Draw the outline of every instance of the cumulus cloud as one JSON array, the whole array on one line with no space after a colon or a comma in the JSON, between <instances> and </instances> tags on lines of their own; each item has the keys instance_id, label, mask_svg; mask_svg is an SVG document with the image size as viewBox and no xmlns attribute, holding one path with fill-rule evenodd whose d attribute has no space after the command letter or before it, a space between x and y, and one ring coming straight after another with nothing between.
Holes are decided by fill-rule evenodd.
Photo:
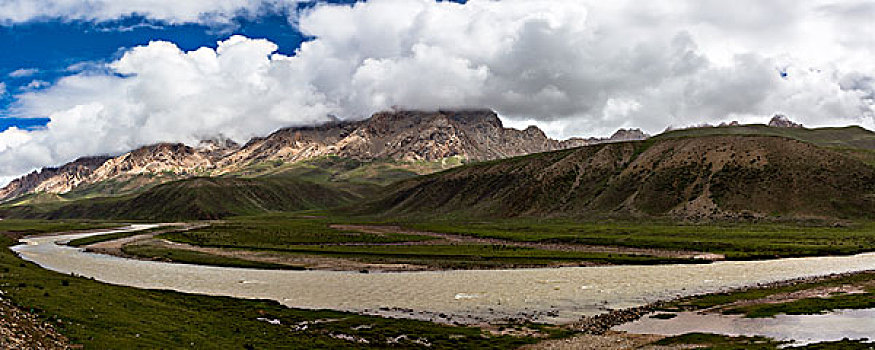
<instances>
[{"instance_id":1,"label":"cumulus cloud","mask_svg":"<svg viewBox=\"0 0 875 350\"><path fill-rule=\"evenodd\" d=\"M871 59L875 45L863 45L872 38L845 24L846 19L869 29L873 24L850 14L862 10L851 2L821 1L800 2L788 1L763 2L753 0L730 4L720 1L653 2L627 1L471 1L464 5L426 1L383 0L347 6L320 6L300 18L300 29L319 39L305 44L298 55L304 61L321 63L312 67L316 87L334 97L350 114L361 114L395 105L423 108L481 106L496 108L511 124L522 127L527 122L560 121L551 124L554 136L563 137L585 134L607 134L617 127L642 127L654 133L669 124L684 125L719 121L732 118L760 122L770 113L785 112L811 126L852 123L873 126L872 81L875 71Z\"/></svg>"},{"instance_id":2,"label":"cumulus cloud","mask_svg":"<svg viewBox=\"0 0 875 350\"><path fill-rule=\"evenodd\" d=\"M278 47L267 40L254 40L236 36L218 44L218 49L203 48L185 53L171 43L158 41L131 50L110 65L112 75L83 73L63 78L48 90L30 92L18 96L17 111L26 111L28 116L48 115L51 119L45 128L27 133L28 139L0 150L0 175L24 171L30 168L66 161L85 155L123 152L142 145L160 142L180 142L195 143L199 140L221 135L243 142L253 136L266 134L282 126L295 125L310 125L326 120L327 115L341 111L310 85L294 58L273 53ZM0 140L10 137L0 133Z\"/></svg>"},{"instance_id":3,"label":"cumulus cloud","mask_svg":"<svg viewBox=\"0 0 875 350\"><path fill-rule=\"evenodd\" d=\"M5 0L0 3L0 23L18 23L36 20L54 19L98 21L110 21L134 15L139 15L150 19L173 23L199 23L208 22L223 23L239 15L252 15L266 9L278 9L293 8L298 0L134 0Z\"/></svg>"},{"instance_id":4,"label":"cumulus cloud","mask_svg":"<svg viewBox=\"0 0 875 350\"><path fill-rule=\"evenodd\" d=\"M0 82L0 98L4 97L7 93L7 90L6 85L4 82Z\"/></svg>"},{"instance_id":5,"label":"cumulus cloud","mask_svg":"<svg viewBox=\"0 0 875 350\"><path fill-rule=\"evenodd\" d=\"M10 77L16 78L27 77L31 76L39 72L39 70L34 68L22 68L11 72L7 75Z\"/></svg>"},{"instance_id":6,"label":"cumulus cloud","mask_svg":"<svg viewBox=\"0 0 875 350\"><path fill-rule=\"evenodd\" d=\"M26 116L51 116L46 129L27 132L28 139L0 152L0 177L90 154L119 152L157 141L191 141L220 134L241 141L283 126L313 124L332 114L345 118L361 118L392 106L423 108L485 107L497 110L509 125L521 127L536 123L554 137L607 135L620 127L640 127L653 134L670 125L678 126L725 121L764 122L772 113L785 113L809 126L859 124L875 129L875 46L865 30L873 25L858 11L873 11L865 1L743 1L729 5L717 0L676 1L472 0L465 4L424 0L372 0L351 6L319 4L299 14L296 22L302 32L313 37L292 56L276 55L276 44L234 36L217 47L184 52L171 43L157 41L131 50L107 68L113 74L84 72L61 79L52 87L20 94L14 112Z\"/></svg>"}]
</instances>

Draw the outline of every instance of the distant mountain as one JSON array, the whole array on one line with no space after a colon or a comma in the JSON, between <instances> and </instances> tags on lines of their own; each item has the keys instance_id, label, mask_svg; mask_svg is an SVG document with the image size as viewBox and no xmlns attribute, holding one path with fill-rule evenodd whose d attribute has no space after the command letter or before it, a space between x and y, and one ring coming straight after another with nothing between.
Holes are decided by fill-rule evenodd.
<instances>
[{"instance_id":1,"label":"distant mountain","mask_svg":"<svg viewBox=\"0 0 875 350\"><path fill-rule=\"evenodd\" d=\"M0 190L0 201L7 199L15 198L26 194L36 192L59 193L65 193L69 191L90 179L95 170L112 158L108 157L84 157L56 168L43 168L40 172L35 171L29 174L14 180Z\"/></svg>"},{"instance_id":2,"label":"distant mountain","mask_svg":"<svg viewBox=\"0 0 875 350\"><path fill-rule=\"evenodd\" d=\"M527 216L560 216L617 215L664 216L703 219L755 218L769 216L839 218L875 217L875 168L853 157L835 150L784 137L729 135L692 135L686 131L687 137L657 137L647 141L606 144L467 165L447 171L403 181L393 186L386 196L369 207L369 212L396 215Z\"/></svg>"},{"instance_id":3,"label":"distant mountain","mask_svg":"<svg viewBox=\"0 0 875 350\"><path fill-rule=\"evenodd\" d=\"M207 140L196 146L164 143L142 147L119 156L83 158L57 168L45 168L14 181L0 191L0 201L7 201L31 193L68 194L82 196L127 194L165 182L199 176L252 174L263 165L287 164L328 156L335 156L358 160L389 159L404 162L432 162L450 159L459 159L456 163L489 160L600 143L643 139L648 136L639 130L621 130L610 138L573 139L561 141L550 139L537 127L532 126L524 130L505 128L496 114L489 110L466 110L462 111L404 111L382 112L362 121L335 121L319 126L282 129L266 137L255 138L242 146L228 140Z\"/></svg>"},{"instance_id":4,"label":"distant mountain","mask_svg":"<svg viewBox=\"0 0 875 350\"><path fill-rule=\"evenodd\" d=\"M799 124L792 121L786 116L781 114L776 114L770 121L767 125L771 127L794 128L801 128L804 126L801 124Z\"/></svg>"}]
</instances>

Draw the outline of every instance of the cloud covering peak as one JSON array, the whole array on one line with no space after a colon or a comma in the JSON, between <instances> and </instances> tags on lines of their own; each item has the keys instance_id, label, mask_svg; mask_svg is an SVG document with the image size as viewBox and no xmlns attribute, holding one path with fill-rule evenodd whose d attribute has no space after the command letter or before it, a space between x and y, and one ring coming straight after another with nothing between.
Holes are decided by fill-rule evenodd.
<instances>
[{"instance_id":1,"label":"cloud covering peak","mask_svg":"<svg viewBox=\"0 0 875 350\"><path fill-rule=\"evenodd\" d=\"M864 2L844 1L775 2L745 1L728 6L718 1L664 1L473 0L463 4L425 0L372 0L351 6L319 4L297 15L299 30L315 39L302 44L294 56L277 54L274 42L235 36L221 42L216 49L206 48L185 52L172 43L157 41L132 49L108 66L108 72L86 72L63 78L49 88L19 94L14 112L21 116L49 116L51 121L44 130L24 131L10 129L0 135L0 176L16 175L36 167L61 163L84 155L121 152L145 144L163 141L188 142L220 134L240 141L284 126L314 124L331 114L346 118L360 118L392 106L427 109L437 108L482 107L496 109L511 126L539 125L555 137L606 135L621 127L640 127L653 134L670 125L680 126L733 119L762 122L770 115L780 111L809 126L858 124L875 129L875 41L860 28L873 27L858 11L875 11Z\"/></svg>"}]
</instances>

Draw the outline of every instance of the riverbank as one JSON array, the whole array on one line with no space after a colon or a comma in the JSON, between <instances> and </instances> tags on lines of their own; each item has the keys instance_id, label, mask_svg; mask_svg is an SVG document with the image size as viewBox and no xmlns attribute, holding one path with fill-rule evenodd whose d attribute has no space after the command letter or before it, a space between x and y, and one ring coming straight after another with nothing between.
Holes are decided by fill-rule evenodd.
<instances>
[{"instance_id":1,"label":"riverbank","mask_svg":"<svg viewBox=\"0 0 875 350\"><path fill-rule=\"evenodd\" d=\"M167 348L188 347L225 349L232 348L276 348L299 349L324 348L380 348L388 346L415 347L428 343L432 349L481 348L512 348L537 341L531 337L494 335L473 327L456 327L411 320L383 318L336 311L292 309L273 301L242 299L133 288L113 285L74 275L53 272L22 260L7 248L15 242L4 235L0 235L0 276L3 298L12 301L22 309L33 310L33 319L43 323L51 321L56 331L66 337L73 346L80 344L88 348ZM30 326L23 337L39 337L41 330Z\"/></svg>"},{"instance_id":2,"label":"riverbank","mask_svg":"<svg viewBox=\"0 0 875 350\"><path fill-rule=\"evenodd\" d=\"M686 322L689 331L674 335L637 333L635 329L656 329L665 333L669 327L658 320L672 320L680 314L695 312L699 315L742 315L746 317L773 317L777 315L807 315L828 313L837 310L831 300L839 300L846 296L861 296L839 304L842 310L872 308L873 297L871 293L875 291L875 270L850 273L835 274L772 282L714 293L658 302L639 307L613 311L584 319L568 326L581 334L568 338L545 341L523 347L530 350L589 349L686 349L698 347L711 347L723 349L778 349L791 344L786 341L753 336L739 336L696 333L692 330L706 320L698 318ZM872 337L860 336L852 339L837 338L830 341L816 342L808 341L793 348L806 349L875 349ZM646 319L653 324L648 327L627 327L633 322ZM862 325L857 324L848 331L858 330ZM738 329L728 328L727 332L738 332ZM768 313L756 312L766 308Z\"/></svg>"}]
</instances>

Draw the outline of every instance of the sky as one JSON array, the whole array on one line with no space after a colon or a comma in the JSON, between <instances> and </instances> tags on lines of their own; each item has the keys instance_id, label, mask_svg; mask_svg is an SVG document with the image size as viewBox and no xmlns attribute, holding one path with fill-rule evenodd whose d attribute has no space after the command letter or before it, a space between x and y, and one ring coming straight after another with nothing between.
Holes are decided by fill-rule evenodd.
<instances>
[{"instance_id":1,"label":"sky","mask_svg":"<svg viewBox=\"0 0 875 350\"><path fill-rule=\"evenodd\" d=\"M554 138L606 136L619 128L636 127L655 135L666 128L736 120L746 123L762 123L778 112L810 127L858 125L875 130L875 16L875 0L740 0L731 2L712 0L601 1L597 0L476 0L455 2L428 0L311 1L277 0L1 0L0 13L0 183L40 167L59 165L85 155L116 154L157 141L193 143L205 138L226 137L242 142L283 127L318 124L331 118L360 119L392 107L424 109L489 108L496 110L507 126L522 128L535 124Z\"/></svg>"}]
</instances>

